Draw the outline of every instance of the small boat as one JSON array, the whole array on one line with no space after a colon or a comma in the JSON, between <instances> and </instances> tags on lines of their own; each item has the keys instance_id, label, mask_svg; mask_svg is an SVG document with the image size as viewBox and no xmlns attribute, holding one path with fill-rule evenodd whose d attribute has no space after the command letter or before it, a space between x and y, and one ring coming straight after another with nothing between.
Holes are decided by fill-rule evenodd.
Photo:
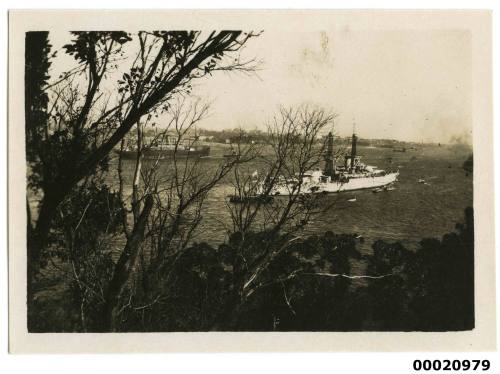
<instances>
[{"instance_id":1,"label":"small boat","mask_svg":"<svg viewBox=\"0 0 500 374\"><path fill-rule=\"evenodd\" d=\"M395 187L391 186L388 186L383 189L386 191L391 191L395 190Z\"/></svg>"},{"instance_id":2,"label":"small boat","mask_svg":"<svg viewBox=\"0 0 500 374\"><path fill-rule=\"evenodd\" d=\"M235 149L231 143L230 148L228 153L224 153L223 156L224 158L235 159L239 159L240 157L239 151L236 148Z\"/></svg>"},{"instance_id":3,"label":"small boat","mask_svg":"<svg viewBox=\"0 0 500 374\"><path fill-rule=\"evenodd\" d=\"M371 191L374 193L378 193L383 191L383 189L381 188L376 188Z\"/></svg>"},{"instance_id":4,"label":"small boat","mask_svg":"<svg viewBox=\"0 0 500 374\"><path fill-rule=\"evenodd\" d=\"M239 159L240 157L240 155L235 152L236 153L233 153L223 154L223 157L227 159Z\"/></svg>"},{"instance_id":5,"label":"small boat","mask_svg":"<svg viewBox=\"0 0 500 374\"><path fill-rule=\"evenodd\" d=\"M357 201L356 197L349 199L346 201L351 202L356 202Z\"/></svg>"},{"instance_id":6,"label":"small boat","mask_svg":"<svg viewBox=\"0 0 500 374\"><path fill-rule=\"evenodd\" d=\"M419 180L418 178L418 183L426 183L425 179L421 178Z\"/></svg>"},{"instance_id":7,"label":"small boat","mask_svg":"<svg viewBox=\"0 0 500 374\"><path fill-rule=\"evenodd\" d=\"M266 203L264 204L270 203L273 201L273 197L268 195L243 196L235 195L230 195L229 198L229 202L237 204L246 203Z\"/></svg>"},{"instance_id":8,"label":"small boat","mask_svg":"<svg viewBox=\"0 0 500 374\"><path fill-rule=\"evenodd\" d=\"M362 235L356 235L355 238L357 241L358 239L360 243L364 243L365 239Z\"/></svg>"}]
</instances>

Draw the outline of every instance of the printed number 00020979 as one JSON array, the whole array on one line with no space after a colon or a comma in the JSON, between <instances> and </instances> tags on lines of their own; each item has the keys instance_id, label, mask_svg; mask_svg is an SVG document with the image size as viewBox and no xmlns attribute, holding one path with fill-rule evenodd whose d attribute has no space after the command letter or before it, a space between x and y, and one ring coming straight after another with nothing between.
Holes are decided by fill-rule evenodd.
<instances>
[{"instance_id":1,"label":"printed number 00020979","mask_svg":"<svg viewBox=\"0 0 500 374\"><path fill-rule=\"evenodd\" d=\"M474 371L479 370L486 371L490 369L490 364L489 360L422 360L414 360L413 365L413 369L416 371L424 370L423 371L466 371L470 370Z\"/></svg>"}]
</instances>

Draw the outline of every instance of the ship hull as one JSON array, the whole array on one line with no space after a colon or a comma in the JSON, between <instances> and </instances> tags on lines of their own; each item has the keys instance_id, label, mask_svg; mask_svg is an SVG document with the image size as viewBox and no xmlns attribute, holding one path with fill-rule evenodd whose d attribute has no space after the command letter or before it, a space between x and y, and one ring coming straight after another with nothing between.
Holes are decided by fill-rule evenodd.
<instances>
[{"instance_id":1,"label":"ship hull","mask_svg":"<svg viewBox=\"0 0 500 374\"><path fill-rule=\"evenodd\" d=\"M144 159L171 159L175 157L191 157L195 158L208 156L210 153L210 146L203 146L201 147L197 147L193 150L187 150L183 149L171 150L170 149L164 150L144 150L142 154ZM121 152L123 159L135 159L137 156L137 151L133 150L125 150ZM121 153L118 150L117 153Z\"/></svg>"},{"instance_id":2,"label":"ship hull","mask_svg":"<svg viewBox=\"0 0 500 374\"><path fill-rule=\"evenodd\" d=\"M315 183L304 183L301 187L301 193L306 194L331 193L337 193L347 191L351 191L367 189L372 189L386 186L396 182L399 173L388 173L382 176L365 177L357 178L352 178L345 182L338 181L322 183L323 182ZM290 195L292 191L291 187L287 185L278 185L272 192L273 195Z\"/></svg>"}]
</instances>

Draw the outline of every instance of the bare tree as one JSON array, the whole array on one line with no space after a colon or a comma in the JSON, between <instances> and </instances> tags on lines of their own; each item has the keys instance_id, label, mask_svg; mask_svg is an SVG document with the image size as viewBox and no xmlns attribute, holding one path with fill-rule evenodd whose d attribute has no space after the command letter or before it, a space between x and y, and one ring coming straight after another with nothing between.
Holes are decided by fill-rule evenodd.
<instances>
[{"instance_id":1,"label":"bare tree","mask_svg":"<svg viewBox=\"0 0 500 374\"><path fill-rule=\"evenodd\" d=\"M253 224L260 223L259 230L270 230L277 233L287 226L291 231L306 224L309 215L315 213L314 202L317 196L304 194L303 183L305 174L321 166L323 160L325 143L321 141L321 135L329 124L333 123L335 115L326 113L321 110L312 110L305 107L297 109L289 109L281 108L279 116L274 118L268 126L268 132L269 142L267 150L261 149L256 156L260 161L259 170L253 171L240 167L234 168L233 185L239 204L229 204L228 208L232 217L234 229L241 232L251 229ZM275 198L277 186L286 186L288 194L279 198Z\"/></svg>"},{"instance_id":2,"label":"bare tree","mask_svg":"<svg viewBox=\"0 0 500 374\"><path fill-rule=\"evenodd\" d=\"M127 236L126 245L120 256L106 298L104 329L114 331L119 330L119 315L124 312L134 311L138 304L150 308L165 297L165 290L158 286L168 284L170 275L196 231L202 219L202 210L206 197L217 184L228 175L236 164L249 161L251 152L241 152L239 159L226 159L214 168L207 168L205 163L199 157L186 155L179 156L181 147L188 148L196 146L197 139L192 137L193 127L207 115L208 105L198 101L188 101L180 98L171 108L169 121L161 130L157 129L152 139L145 140L144 133L145 125L137 125L138 131L136 141L137 156L135 162L131 196L124 196L121 154L118 163L118 170L122 199L130 202L128 211L133 220L124 220L124 230ZM168 140L172 148L172 159L162 164L159 157L146 163L143 159L143 152L153 143L157 145ZM141 282L131 283L133 273L142 278ZM141 307L142 313L147 309Z\"/></svg>"},{"instance_id":3,"label":"bare tree","mask_svg":"<svg viewBox=\"0 0 500 374\"><path fill-rule=\"evenodd\" d=\"M229 205L230 212L234 228L238 229L240 237L233 249L236 253L233 268L235 273L232 298L221 318L222 325L237 316L237 311L250 295L259 287L263 273L279 254L286 250L288 246L301 238L295 234L304 227L313 215L329 208L322 200L323 196L304 191L304 178L308 172L320 166L323 160L325 146L321 136L326 128L333 123L335 115L319 109L301 107L297 109L281 108L279 113L268 126L269 146L268 154L261 155L263 175L259 177L241 173L241 168L235 168L233 182L240 204ZM264 230L265 236L254 245L245 242L246 233ZM287 196L275 196L276 187L281 185L288 187Z\"/></svg>"},{"instance_id":4,"label":"bare tree","mask_svg":"<svg viewBox=\"0 0 500 374\"><path fill-rule=\"evenodd\" d=\"M28 213L33 222L29 222L28 233L29 283L38 271L41 252L47 246L47 240L57 208L79 182L105 163L107 155L118 145L131 128L145 117L158 115L169 111L170 100L178 94L191 92L191 81L210 75L216 70L231 71L237 70L247 72L253 69L255 61L240 61L239 52L249 39L259 34L251 32L233 31L214 31L206 34L198 31L150 32L142 31L135 35L119 32L72 32L74 39L64 47L66 53L75 57L75 67L62 74L54 81L42 86L48 96L47 118L32 125L27 146L33 156L29 158L31 171L30 186L41 197L37 214ZM137 44L131 53L126 47L135 40ZM125 63L129 62L127 72L121 73ZM32 61L26 60L28 71L32 65ZM48 53L48 47L39 53ZM44 61L39 66L48 66ZM26 54L27 59L33 56Z\"/></svg>"}]
</instances>

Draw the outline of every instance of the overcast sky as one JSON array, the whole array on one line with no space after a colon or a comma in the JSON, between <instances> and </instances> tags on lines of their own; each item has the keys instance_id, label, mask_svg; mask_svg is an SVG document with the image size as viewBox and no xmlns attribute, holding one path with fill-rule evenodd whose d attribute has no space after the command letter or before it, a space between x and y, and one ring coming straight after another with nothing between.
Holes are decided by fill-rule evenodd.
<instances>
[{"instance_id":1,"label":"overcast sky","mask_svg":"<svg viewBox=\"0 0 500 374\"><path fill-rule=\"evenodd\" d=\"M354 121L359 136L363 138L393 138L402 140L448 142L454 137L470 140L472 126L471 117L472 80L470 34L462 30L450 31L353 31L348 28L334 32L264 32L262 36L251 40L243 53L247 57L255 57L263 62L257 76L249 76L239 73L219 73L198 83L195 93L212 101L211 115L199 126L216 129L241 127L265 129L265 123L276 112L279 105L288 106L306 104L322 107L337 112L336 133L343 136L351 134ZM50 38L57 49L69 39L67 35Z\"/></svg>"},{"instance_id":2,"label":"overcast sky","mask_svg":"<svg viewBox=\"0 0 500 374\"><path fill-rule=\"evenodd\" d=\"M420 31L354 32L346 30L342 32L328 33L264 34L249 44L245 54L257 56L265 61L257 79L235 74L217 77L199 89L214 99L213 114L207 123L217 128L232 127L238 124L258 127L275 112L278 105L297 105L304 103L328 108L338 113L337 132L341 135L348 135L352 130L353 121L360 136L370 138L394 138L406 140L447 142L453 136L466 137L471 131L471 93L472 89L470 35L462 31Z\"/></svg>"}]
</instances>

